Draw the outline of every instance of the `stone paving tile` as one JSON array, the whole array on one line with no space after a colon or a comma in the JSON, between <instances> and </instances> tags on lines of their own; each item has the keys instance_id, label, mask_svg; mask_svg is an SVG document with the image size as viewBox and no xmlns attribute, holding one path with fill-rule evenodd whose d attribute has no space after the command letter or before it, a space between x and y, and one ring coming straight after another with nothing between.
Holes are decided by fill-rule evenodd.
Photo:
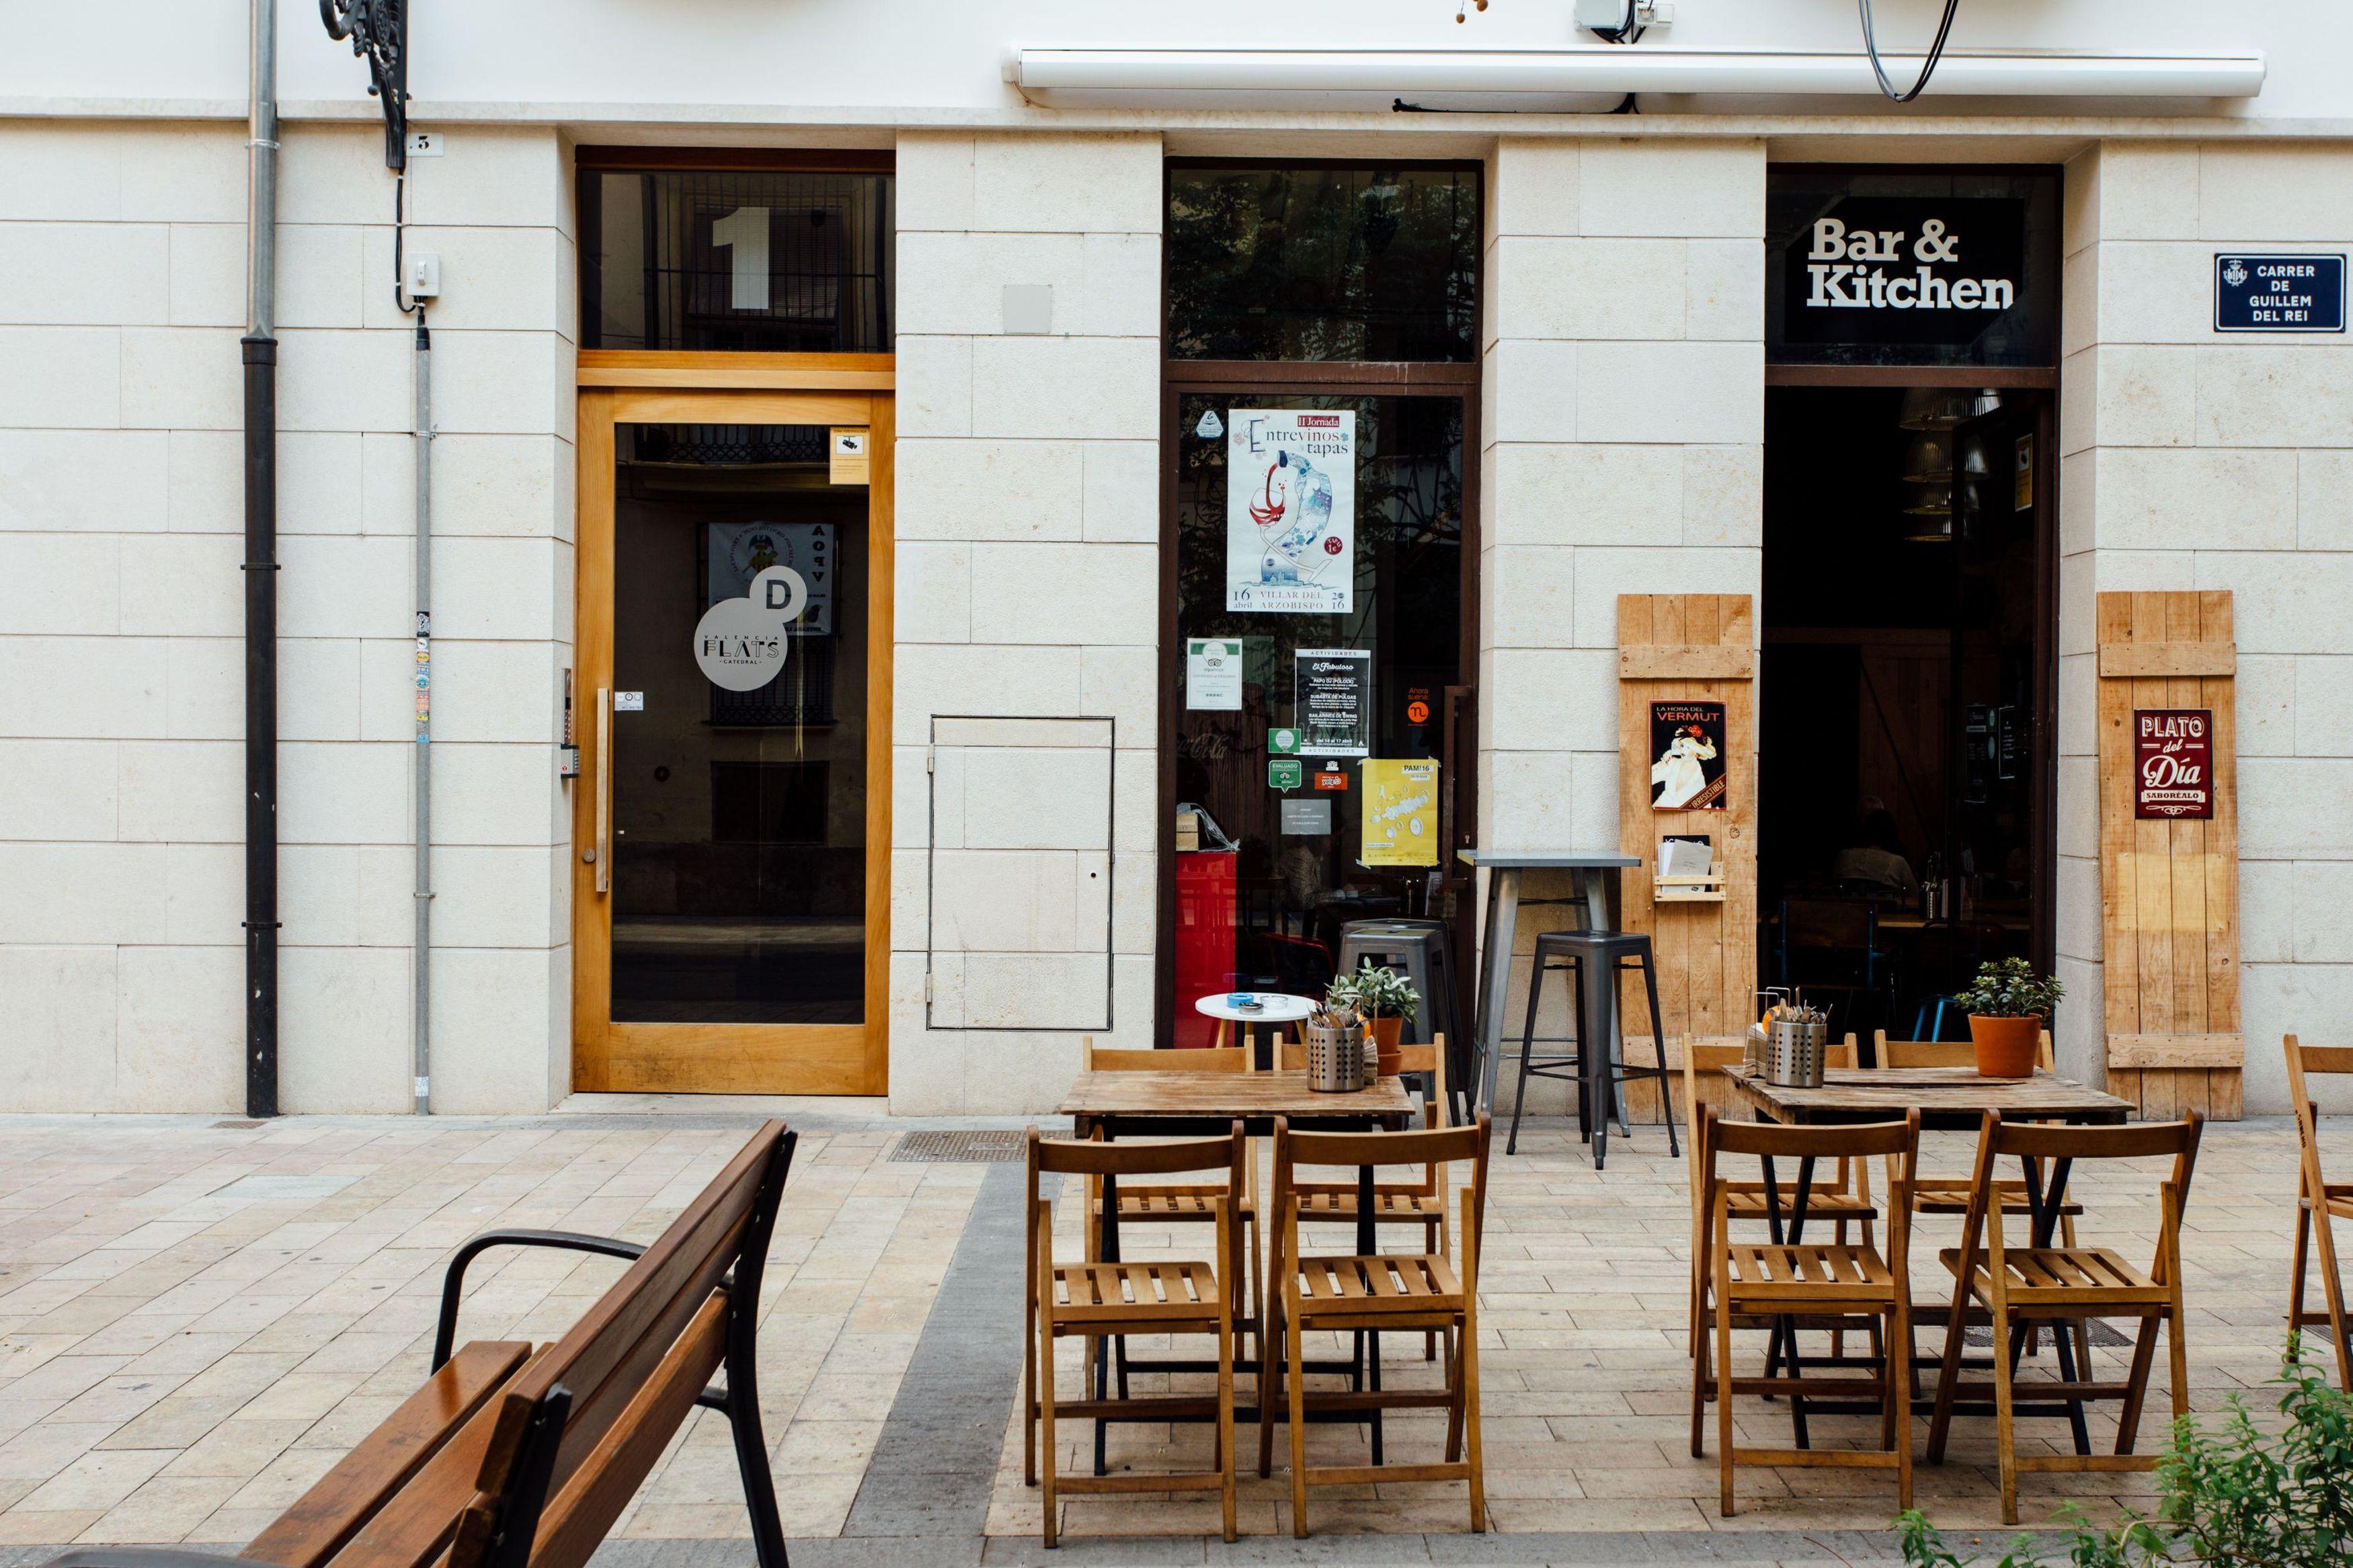
<instances>
[{"instance_id":1,"label":"stone paving tile","mask_svg":"<svg viewBox=\"0 0 2353 1568\"><path fill-rule=\"evenodd\" d=\"M0 1568L18 1568L15 1552L83 1541L242 1543L388 1412L424 1376L443 1260L459 1241L494 1225L590 1229L649 1239L687 1204L752 1125L745 1116L562 1116L521 1121L297 1119L237 1131L198 1119L0 1119ZM1256 1430L1241 1433L1243 1543L1219 1543L1215 1496L1065 1499L1063 1562L1823 1562L1822 1542L1856 1563L1886 1556L1893 1484L1873 1473L1744 1468L1738 1517L1716 1516L1713 1410L1704 1461L1688 1454L1689 1363L1683 1352L1689 1229L1685 1169L1643 1128L1597 1174L1560 1122L1524 1130L1521 1155L1497 1158L1487 1223L1481 1346L1491 1535L1472 1537L1460 1484L1316 1489L1310 1542L1292 1542L1286 1433L1277 1430L1273 1475L1256 1476ZM1021 1484L1018 1410L996 1445L994 1471L932 1478L976 1491L988 1537L844 1536L987 1175L987 1167L889 1163L896 1125L827 1114L806 1127L763 1289L762 1404L797 1563L1037 1562L1038 1494ZM2274 1374L2282 1332L2295 1144L2286 1122L2211 1126L2185 1233L2193 1406L2209 1411ZM618 1523L597 1568L709 1568L749 1563L748 1532L724 1422L708 1411L691 1418ZM610 1280L618 1265L565 1253L491 1253L470 1279L462 1336L555 1338ZM1961 1420L1948 1465L1916 1468L1921 1503L1952 1531L1999 1536L1989 1421ZM2156 1211L2150 1170L2079 1172L2083 1236L2147 1254ZM2029 1522L2072 1499L2097 1518L2148 1500L2147 1476L2026 1477ZM1203 1466L1207 1429L1140 1424L1113 1430L1112 1464L1136 1471ZM1125 1232L1130 1258L1198 1253L1200 1232L1167 1226ZM1914 1249L1917 1289L1945 1290L1934 1254L1957 1224L1926 1220ZM1309 1435L1318 1462L1360 1462L1362 1429L1320 1426ZM1781 1409L1744 1400L1735 1420L1746 1441L1786 1442ZM1441 1428L1423 1415L1390 1422L1392 1458L1436 1447ZM1435 1378L1416 1343L1386 1347L1391 1386ZM1012 1364L934 1367L923 1379L1003 1383L1018 1375ZM1963 1172L1968 1139L1932 1137L1927 1168ZM1861 1442L1873 1423L1818 1416L1818 1442ZM1065 1468L1091 1459L1092 1429L1070 1422L1059 1436ZM2353 1122L2327 1125L2325 1160L2353 1167ZM1076 1205L1058 1205L1058 1247L1077 1253ZM2143 1444L2162 1443L2162 1357ZM985 1271L988 1289L1018 1289L1018 1258ZM2034 1423L2026 1440L2056 1452L2064 1427ZM1058 1359L1066 1390L1079 1379L1074 1344ZM942 1494L942 1520L976 1516Z\"/></svg>"}]
</instances>

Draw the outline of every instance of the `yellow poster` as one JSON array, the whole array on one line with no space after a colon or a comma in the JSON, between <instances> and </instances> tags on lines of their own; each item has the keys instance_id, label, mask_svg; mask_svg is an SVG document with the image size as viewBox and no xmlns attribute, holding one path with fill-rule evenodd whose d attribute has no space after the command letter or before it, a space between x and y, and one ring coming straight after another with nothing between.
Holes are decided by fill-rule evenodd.
<instances>
[{"instance_id":1,"label":"yellow poster","mask_svg":"<svg viewBox=\"0 0 2353 1568\"><path fill-rule=\"evenodd\" d=\"M1439 764L1436 761L1367 759L1363 764L1361 864L1367 866L1433 866L1439 863Z\"/></svg>"}]
</instances>

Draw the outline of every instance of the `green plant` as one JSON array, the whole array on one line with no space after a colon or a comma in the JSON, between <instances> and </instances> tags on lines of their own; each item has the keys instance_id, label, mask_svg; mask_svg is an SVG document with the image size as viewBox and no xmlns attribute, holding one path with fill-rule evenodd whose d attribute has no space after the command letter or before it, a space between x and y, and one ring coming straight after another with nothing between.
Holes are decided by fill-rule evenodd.
<instances>
[{"instance_id":1,"label":"green plant","mask_svg":"<svg viewBox=\"0 0 2353 1568\"><path fill-rule=\"evenodd\" d=\"M1409 982L1394 972L1366 958L1356 972L1335 977L1327 985L1326 1003L1333 1006L1349 1005L1367 1018L1397 1017L1410 1022L1417 1015L1421 998Z\"/></svg>"},{"instance_id":2,"label":"green plant","mask_svg":"<svg viewBox=\"0 0 2353 1568\"><path fill-rule=\"evenodd\" d=\"M2041 975L2026 959L2015 957L1982 964L1971 984L1955 998L1971 1015L1998 1017L2049 1017L2064 994L2063 984L2054 977Z\"/></svg>"},{"instance_id":3,"label":"green plant","mask_svg":"<svg viewBox=\"0 0 2353 1568\"><path fill-rule=\"evenodd\" d=\"M2147 1568L2190 1561L2222 1568L2343 1568L2353 1551L2353 1396L2332 1387L2322 1374L2300 1362L2298 1339L2292 1335L2276 1384L2284 1390L2277 1406L2285 1419L2276 1432L2265 1433L2235 1394L2216 1432L2186 1416L2178 1422L2158 1473L2159 1505L2155 1521L2130 1516L2114 1530L2103 1531L2077 1522L2060 1546L2073 1568ZM1926 1517L1915 1509L1896 1521L1905 1559L1914 1568L1965 1568ZM2042 1568L2045 1559L2022 1537L2001 1556L1995 1568Z\"/></svg>"}]
</instances>

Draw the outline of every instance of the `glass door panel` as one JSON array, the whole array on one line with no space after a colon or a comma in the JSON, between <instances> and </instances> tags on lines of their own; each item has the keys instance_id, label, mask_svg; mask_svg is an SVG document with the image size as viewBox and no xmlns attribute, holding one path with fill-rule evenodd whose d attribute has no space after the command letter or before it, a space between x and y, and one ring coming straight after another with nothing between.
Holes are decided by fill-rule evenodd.
<instances>
[{"instance_id":1,"label":"glass door panel","mask_svg":"<svg viewBox=\"0 0 2353 1568\"><path fill-rule=\"evenodd\" d=\"M1319 995L1334 972L1343 925L1355 919L1443 913L1448 689L1462 686L1463 404L1459 397L1186 392L1177 397L1174 795L1179 826L1174 858L1174 1044L1208 1045L1213 1024L1194 1011L1198 996L1242 988ZM1344 414L1353 449L1345 477L1229 441L1228 432L1267 410ZM1321 596L1318 608L1231 607L1261 597L1285 606ZM1229 510L1234 484L1247 492Z\"/></svg>"},{"instance_id":2,"label":"glass door panel","mask_svg":"<svg viewBox=\"0 0 2353 1568\"><path fill-rule=\"evenodd\" d=\"M616 428L615 605L611 1016L617 1022L858 1025L864 1017L866 489L828 483L824 426L624 424ZM772 569L795 574L799 606L792 620L736 627L724 608ZM731 662L737 643L750 650L743 665Z\"/></svg>"}]
</instances>

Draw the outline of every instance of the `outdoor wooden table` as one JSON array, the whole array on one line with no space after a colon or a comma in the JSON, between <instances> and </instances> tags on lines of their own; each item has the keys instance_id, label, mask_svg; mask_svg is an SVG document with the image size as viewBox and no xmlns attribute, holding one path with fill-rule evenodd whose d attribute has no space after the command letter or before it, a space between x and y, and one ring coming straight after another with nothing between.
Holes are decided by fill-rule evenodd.
<instances>
[{"instance_id":1,"label":"outdoor wooden table","mask_svg":"<svg viewBox=\"0 0 2353 1568\"><path fill-rule=\"evenodd\" d=\"M1897 1120L1916 1108L1924 1128L1978 1131L1988 1110L1999 1111L2008 1120L2060 1121L2073 1124L2119 1124L2128 1120L2134 1109L2130 1102L2042 1069L2026 1079L1988 1079L1970 1068L1828 1069L1820 1088L1775 1086L1746 1063L1722 1068L1733 1101L1747 1106L1757 1120L1788 1123L1862 1122ZM2052 1246L2068 1176L2067 1162L2055 1163L2045 1192L2040 1161L2022 1161L2033 1247ZM1776 1245L1783 1242L1784 1224L1773 1161L1764 1161L1768 1226ZM1805 1194L1810 1189L1812 1160L1800 1162L1798 1204L1788 1224L1788 1241L1793 1245L1802 1238ZM1788 1354L1797 1374L1795 1324L1785 1319L1767 1356ZM2073 1381L2073 1349L2066 1333L2052 1332L2063 1377ZM2081 1402L2070 1402L2069 1413L2078 1452L2090 1451ZM1791 1399L1799 1447L1805 1447L1804 1401ZM1915 1400L1915 1409L1933 1406L1933 1399Z\"/></svg>"},{"instance_id":2,"label":"outdoor wooden table","mask_svg":"<svg viewBox=\"0 0 2353 1568\"><path fill-rule=\"evenodd\" d=\"M1744 1063L1721 1069L1734 1099L1760 1119L1786 1123L1862 1122L1901 1119L1909 1110L1919 1109L1924 1128L1977 1131L1987 1110L1998 1110L2007 1118L2076 1123L2122 1123L2135 1108L2126 1100L2040 1069L2030 1079L1990 1079L1968 1068L1828 1069L1820 1089L1775 1086Z\"/></svg>"},{"instance_id":3,"label":"outdoor wooden table","mask_svg":"<svg viewBox=\"0 0 2353 1568\"><path fill-rule=\"evenodd\" d=\"M1268 1135L1277 1117L1303 1129L1339 1130L1371 1128L1395 1131L1408 1126L1421 1108L1398 1078L1383 1078L1369 1089L1343 1093L1316 1092L1303 1070L1235 1073L1089 1072L1080 1074L1058 1111L1072 1118L1074 1136L1168 1135L1214 1134L1239 1119L1251 1135ZM1371 1166L1359 1170L1358 1252L1375 1251ZM1104 1176L1103 1261L1118 1261L1115 1178Z\"/></svg>"},{"instance_id":4,"label":"outdoor wooden table","mask_svg":"<svg viewBox=\"0 0 2353 1568\"><path fill-rule=\"evenodd\" d=\"M1304 1130L1403 1130L1421 1108L1399 1078L1380 1078L1372 1088L1344 1093L1316 1092L1304 1070L1232 1073L1081 1072L1058 1111L1070 1117L1078 1138L1215 1134L1240 1120L1252 1135L1268 1136L1277 1117ZM1356 1250L1360 1256L1377 1253L1373 1167L1359 1167ZM1101 1260L1120 1261L1116 1177L1102 1176ZM1106 1417L1096 1428L1096 1473L1105 1468ZM1109 1356L1098 1356L1095 1366L1098 1399L1106 1395ZM1203 1363L1152 1363L1153 1371L1199 1370ZM1378 1338L1370 1338L1372 1387L1378 1389ZM1362 1362L1354 1356L1349 1363L1313 1366L1313 1370L1351 1372ZM1380 1412L1372 1413L1376 1463L1381 1447ZM1356 1422L1361 1413L1321 1412L1320 1416ZM1131 1367L1121 1349L1121 1387ZM1261 1212L1261 1226L1274 1223L1274 1216ZM1248 1405L1249 1420L1256 1421L1255 1400Z\"/></svg>"}]
</instances>

